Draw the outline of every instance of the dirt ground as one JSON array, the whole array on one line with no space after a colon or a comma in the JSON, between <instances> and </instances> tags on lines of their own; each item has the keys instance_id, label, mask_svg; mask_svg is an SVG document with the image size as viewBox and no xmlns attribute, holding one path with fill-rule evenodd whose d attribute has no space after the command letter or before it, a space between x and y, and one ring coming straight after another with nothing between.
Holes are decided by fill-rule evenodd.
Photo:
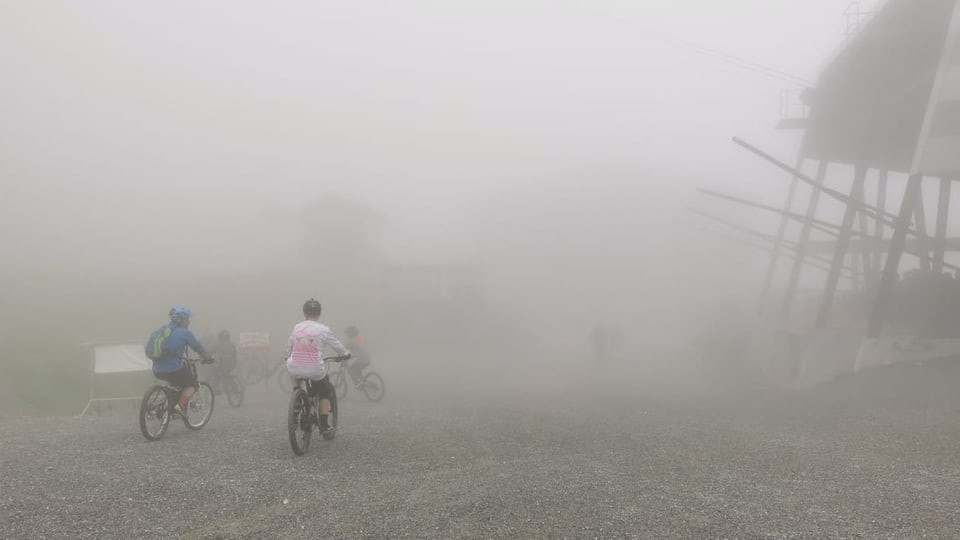
<instances>
[{"instance_id":1,"label":"dirt ground","mask_svg":"<svg viewBox=\"0 0 960 540\"><path fill-rule=\"evenodd\" d=\"M273 385L251 388L246 404L236 410L219 401L209 426L195 433L174 422L164 440L150 444L140 435L132 405L82 418L0 417L0 535L5 538L249 538L742 538L746 539L895 538L960 538L960 431L959 362L923 367L889 368L806 391L744 391L734 395L682 395L637 390L613 374L539 388L536 377L522 377L513 384L462 389L452 382L419 387L397 376L383 403L368 403L352 395L343 403L340 430L335 441L315 442L307 456L295 457L289 447L285 425L286 397Z\"/></svg>"}]
</instances>

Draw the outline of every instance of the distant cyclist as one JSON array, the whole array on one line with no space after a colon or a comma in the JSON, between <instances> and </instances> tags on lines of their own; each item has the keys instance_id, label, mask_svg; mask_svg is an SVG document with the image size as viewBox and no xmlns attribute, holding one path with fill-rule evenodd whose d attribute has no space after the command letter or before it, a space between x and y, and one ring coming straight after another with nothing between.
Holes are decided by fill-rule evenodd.
<instances>
[{"instance_id":1,"label":"distant cyclist","mask_svg":"<svg viewBox=\"0 0 960 540\"><path fill-rule=\"evenodd\" d=\"M349 339L348 344L351 354L351 359L348 366L348 372L355 386L359 388L362 386L362 380L363 370L371 364L371 358L363 343L363 339L360 335L359 329L355 326L346 327L345 333Z\"/></svg>"},{"instance_id":2,"label":"distant cyclist","mask_svg":"<svg viewBox=\"0 0 960 540\"><path fill-rule=\"evenodd\" d=\"M216 359L213 376L213 389L219 393L224 381L236 367L237 363L237 347L232 341L230 332L227 330L221 330L218 335L218 341L214 348L214 355Z\"/></svg>"},{"instance_id":3,"label":"distant cyclist","mask_svg":"<svg viewBox=\"0 0 960 540\"><path fill-rule=\"evenodd\" d=\"M183 413L197 386L196 375L184 361L186 351L188 347L193 350L203 358L203 363L208 364L213 362L212 358L189 329L192 311L184 307L174 307L168 313L170 322L154 332L150 337L146 347L146 354L153 362L152 370L155 377L166 381L173 385L181 388L180 399L173 409L179 413Z\"/></svg>"},{"instance_id":4,"label":"distant cyclist","mask_svg":"<svg viewBox=\"0 0 960 540\"><path fill-rule=\"evenodd\" d=\"M350 358L350 353L327 326L319 322L322 309L320 302L312 298L304 302L302 310L305 320L299 323L293 328L289 341L290 355L286 362L288 371L293 380L293 389L299 388L301 380L306 379L313 381L311 385L311 394L319 398L320 432L330 432L333 428L329 425L330 399L334 391L327 375L327 366L323 360L326 356L327 347L331 348L340 356Z\"/></svg>"}]
</instances>

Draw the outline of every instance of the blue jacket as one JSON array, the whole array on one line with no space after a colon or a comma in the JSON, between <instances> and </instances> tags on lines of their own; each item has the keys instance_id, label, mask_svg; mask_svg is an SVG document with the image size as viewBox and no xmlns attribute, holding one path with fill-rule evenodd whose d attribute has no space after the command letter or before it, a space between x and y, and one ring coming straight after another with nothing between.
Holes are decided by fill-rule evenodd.
<instances>
[{"instance_id":1,"label":"blue jacket","mask_svg":"<svg viewBox=\"0 0 960 540\"><path fill-rule=\"evenodd\" d=\"M172 373L182 369L184 365L183 358L185 354L188 346L201 356L206 356L206 352L201 344L189 329L170 322L171 334L163 343L163 353L162 358L153 362L153 373Z\"/></svg>"}]
</instances>

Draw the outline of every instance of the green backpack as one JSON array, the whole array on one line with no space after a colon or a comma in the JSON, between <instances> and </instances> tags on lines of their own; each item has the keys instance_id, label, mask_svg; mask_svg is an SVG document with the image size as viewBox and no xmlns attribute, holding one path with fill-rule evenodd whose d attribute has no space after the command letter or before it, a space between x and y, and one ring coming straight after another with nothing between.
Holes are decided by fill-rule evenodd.
<instances>
[{"instance_id":1,"label":"green backpack","mask_svg":"<svg viewBox=\"0 0 960 540\"><path fill-rule=\"evenodd\" d=\"M147 357L152 360L160 360L163 356L165 341L169 338L172 333L172 329L169 325L165 325L152 333L145 347L145 352Z\"/></svg>"}]
</instances>

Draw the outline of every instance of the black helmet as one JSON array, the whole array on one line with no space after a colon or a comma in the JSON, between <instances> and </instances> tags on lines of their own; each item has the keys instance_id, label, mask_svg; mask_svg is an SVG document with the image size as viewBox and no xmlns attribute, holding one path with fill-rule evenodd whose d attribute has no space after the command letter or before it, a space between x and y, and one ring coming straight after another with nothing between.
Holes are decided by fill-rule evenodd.
<instances>
[{"instance_id":1,"label":"black helmet","mask_svg":"<svg viewBox=\"0 0 960 540\"><path fill-rule=\"evenodd\" d=\"M359 335L359 331L357 327L355 326L350 326L345 329L345 334L349 337L353 338Z\"/></svg>"},{"instance_id":2,"label":"black helmet","mask_svg":"<svg viewBox=\"0 0 960 540\"><path fill-rule=\"evenodd\" d=\"M303 313L305 317L319 317L321 313L322 307L319 301L312 298L303 303Z\"/></svg>"}]
</instances>

